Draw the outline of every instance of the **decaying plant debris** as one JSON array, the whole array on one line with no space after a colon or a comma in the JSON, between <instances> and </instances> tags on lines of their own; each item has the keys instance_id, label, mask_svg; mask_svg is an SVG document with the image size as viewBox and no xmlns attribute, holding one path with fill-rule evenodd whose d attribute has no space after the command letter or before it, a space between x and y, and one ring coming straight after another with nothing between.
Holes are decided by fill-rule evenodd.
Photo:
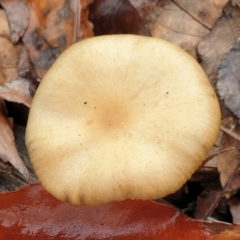
<instances>
[{"instance_id":1,"label":"decaying plant debris","mask_svg":"<svg viewBox=\"0 0 240 240\"><path fill-rule=\"evenodd\" d=\"M166 0L156 1L142 0L138 1L130 0L96 0L92 2L90 0L52 1L23 0L19 1L0 0L0 103L8 107L1 108L0 115L0 187L1 191L13 190L24 185L29 174L31 181L36 181L28 162L26 152L22 143L19 144L17 137L18 156L13 140L13 133L11 129L15 129L15 136L19 136L19 129L16 124L20 122L24 126L25 122L20 121L21 116L27 116L27 110L22 111L22 104L29 107L35 91L45 73L61 52L73 43L92 36L116 33L130 33L156 37L165 39L178 45L194 57L202 66L217 94L221 103L222 121L218 139L205 161L205 165L198 169L186 185L176 193L167 197L166 201L174 205L195 218L202 219L219 220L232 223L239 223L240 208L240 164L239 155L240 143L239 110L234 106L239 104L239 77L238 70L239 60L240 12L239 1L211 0L202 2L196 1ZM23 176L6 163L7 161L21 172ZM25 169L22 160L28 166L29 173ZM13 157L6 156L12 151ZM25 135L21 127L20 135ZM11 143L5 142L9 138Z\"/></svg>"}]
</instances>

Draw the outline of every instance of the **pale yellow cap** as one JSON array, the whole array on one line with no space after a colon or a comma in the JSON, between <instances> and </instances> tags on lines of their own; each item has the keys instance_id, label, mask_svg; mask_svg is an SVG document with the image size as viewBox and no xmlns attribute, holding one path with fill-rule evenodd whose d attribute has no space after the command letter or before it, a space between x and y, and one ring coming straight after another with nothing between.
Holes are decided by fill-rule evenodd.
<instances>
[{"instance_id":1,"label":"pale yellow cap","mask_svg":"<svg viewBox=\"0 0 240 240\"><path fill-rule=\"evenodd\" d=\"M62 53L44 77L36 93L31 107L26 134L26 144L35 172L45 189L59 200L69 202L75 205L97 205L127 199L154 199L163 197L176 191L187 181L202 162L215 141L218 132L220 121L220 111L217 98L205 74L197 62L189 55L178 47L164 40L148 37L129 35L112 35L90 38L77 43Z\"/></svg>"}]
</instances>

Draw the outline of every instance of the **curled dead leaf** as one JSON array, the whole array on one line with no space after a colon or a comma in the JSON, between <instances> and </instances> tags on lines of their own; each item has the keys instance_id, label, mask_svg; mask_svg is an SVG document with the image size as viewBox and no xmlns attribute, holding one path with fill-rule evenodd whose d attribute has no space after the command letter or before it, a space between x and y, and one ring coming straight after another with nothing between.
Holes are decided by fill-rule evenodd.
<instances>
[{"instance_id":1,"label":"curled dead leaf","mask_svg":"<svg viewBox=\"0 0 240 240\"><path fill-rule=\"evenodd\" d=\"M29 107L31 107L30 106L32 99L33 92L35 91L35 87L33 84L33 83L26 79L22 78L18 78L13 80L12 80L2 85L0 85L0 97L8 101L14 102L21 103Z\"/></svg>"},{"instance_id":2,"label":"curled dead leaf","mask_svg":"<svg viewBox=\"0 0 240 240\"><path fill-rule=\"evenodd\" d=\"M15 145L14 138L12 130L10 123L6 117L4 116L3 105L3 99L0 98L0 159L4 161L4 162L8 162L12 164L24 177L27 181L29 178L29 174L27 169L21 158L19 156Z\"/></svg>"}]
</instances>

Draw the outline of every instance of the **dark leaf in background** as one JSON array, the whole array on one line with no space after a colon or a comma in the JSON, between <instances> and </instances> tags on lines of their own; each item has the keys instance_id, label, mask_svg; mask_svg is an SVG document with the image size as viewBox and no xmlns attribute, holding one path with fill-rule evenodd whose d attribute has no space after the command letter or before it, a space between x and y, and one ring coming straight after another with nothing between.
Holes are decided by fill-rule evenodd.
<instances>
[{"instance_id":1,"label":"dark leaf in background","mask_svg":"<svg viewBox=\"0 0 240 240\"><path fill-rule=\"evenodd\" d=\"M95 35L114 34L134 34L147 36L151 36L151 35L135 8L130 4L128 0L95 0L90 6L90 12L89 17L90 21L94 24L94 31Z\"/></svg>"}]
</instances>

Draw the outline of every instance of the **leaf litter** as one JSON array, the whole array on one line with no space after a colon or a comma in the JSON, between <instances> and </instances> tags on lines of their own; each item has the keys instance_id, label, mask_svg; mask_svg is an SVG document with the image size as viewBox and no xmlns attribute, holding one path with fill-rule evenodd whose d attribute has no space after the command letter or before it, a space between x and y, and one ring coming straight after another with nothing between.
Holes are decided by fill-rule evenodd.
<instances>
[{"instance_id":1,"label":"leaf litter","mask_svg":"<svg viewBox=\"0 0 240 240\"><path fill-rule=\"evenodd\" d=\"M224 0L218 1L210 0L206 1L158 0L151 1L147 0L116 0L112 1L102 0L93 1L89 0L54 1L46 0L42 1L30 0L0 0L0 23L0 91L1 107L8 101L23 104L29 107L35 91L41 79L60 53L73 43L92 36L117 33L131 33L163 38L176 44L193 56L202 66L214 88L221 98L222 119L233 119L233 123L227 124L223 121L220 132L221 136L206 160L206 164L197 171L185 186L181 193L172 204L181 209L182 198L192 210L191 215L201 219L212 219L240 223L237 217L240 213L239 202L240 177L239 172L239 143L240 137L238 120L240 116L238 107L239 103L238 83L239 59L238 54L240 32L239 23L240 16L239 1L235 0L230 1ZM25 166L19 156L15 146L11 122L2 107L0 113L0 157L2 161L9 162L22 173L24 177L28 178L28 173ZM195 198L191 199L192 192L191 183L199 187L199 191L195 194ZM210 183L213 176L214 180L209 188L206 183Z\"/></svg>"}]
</instances>

